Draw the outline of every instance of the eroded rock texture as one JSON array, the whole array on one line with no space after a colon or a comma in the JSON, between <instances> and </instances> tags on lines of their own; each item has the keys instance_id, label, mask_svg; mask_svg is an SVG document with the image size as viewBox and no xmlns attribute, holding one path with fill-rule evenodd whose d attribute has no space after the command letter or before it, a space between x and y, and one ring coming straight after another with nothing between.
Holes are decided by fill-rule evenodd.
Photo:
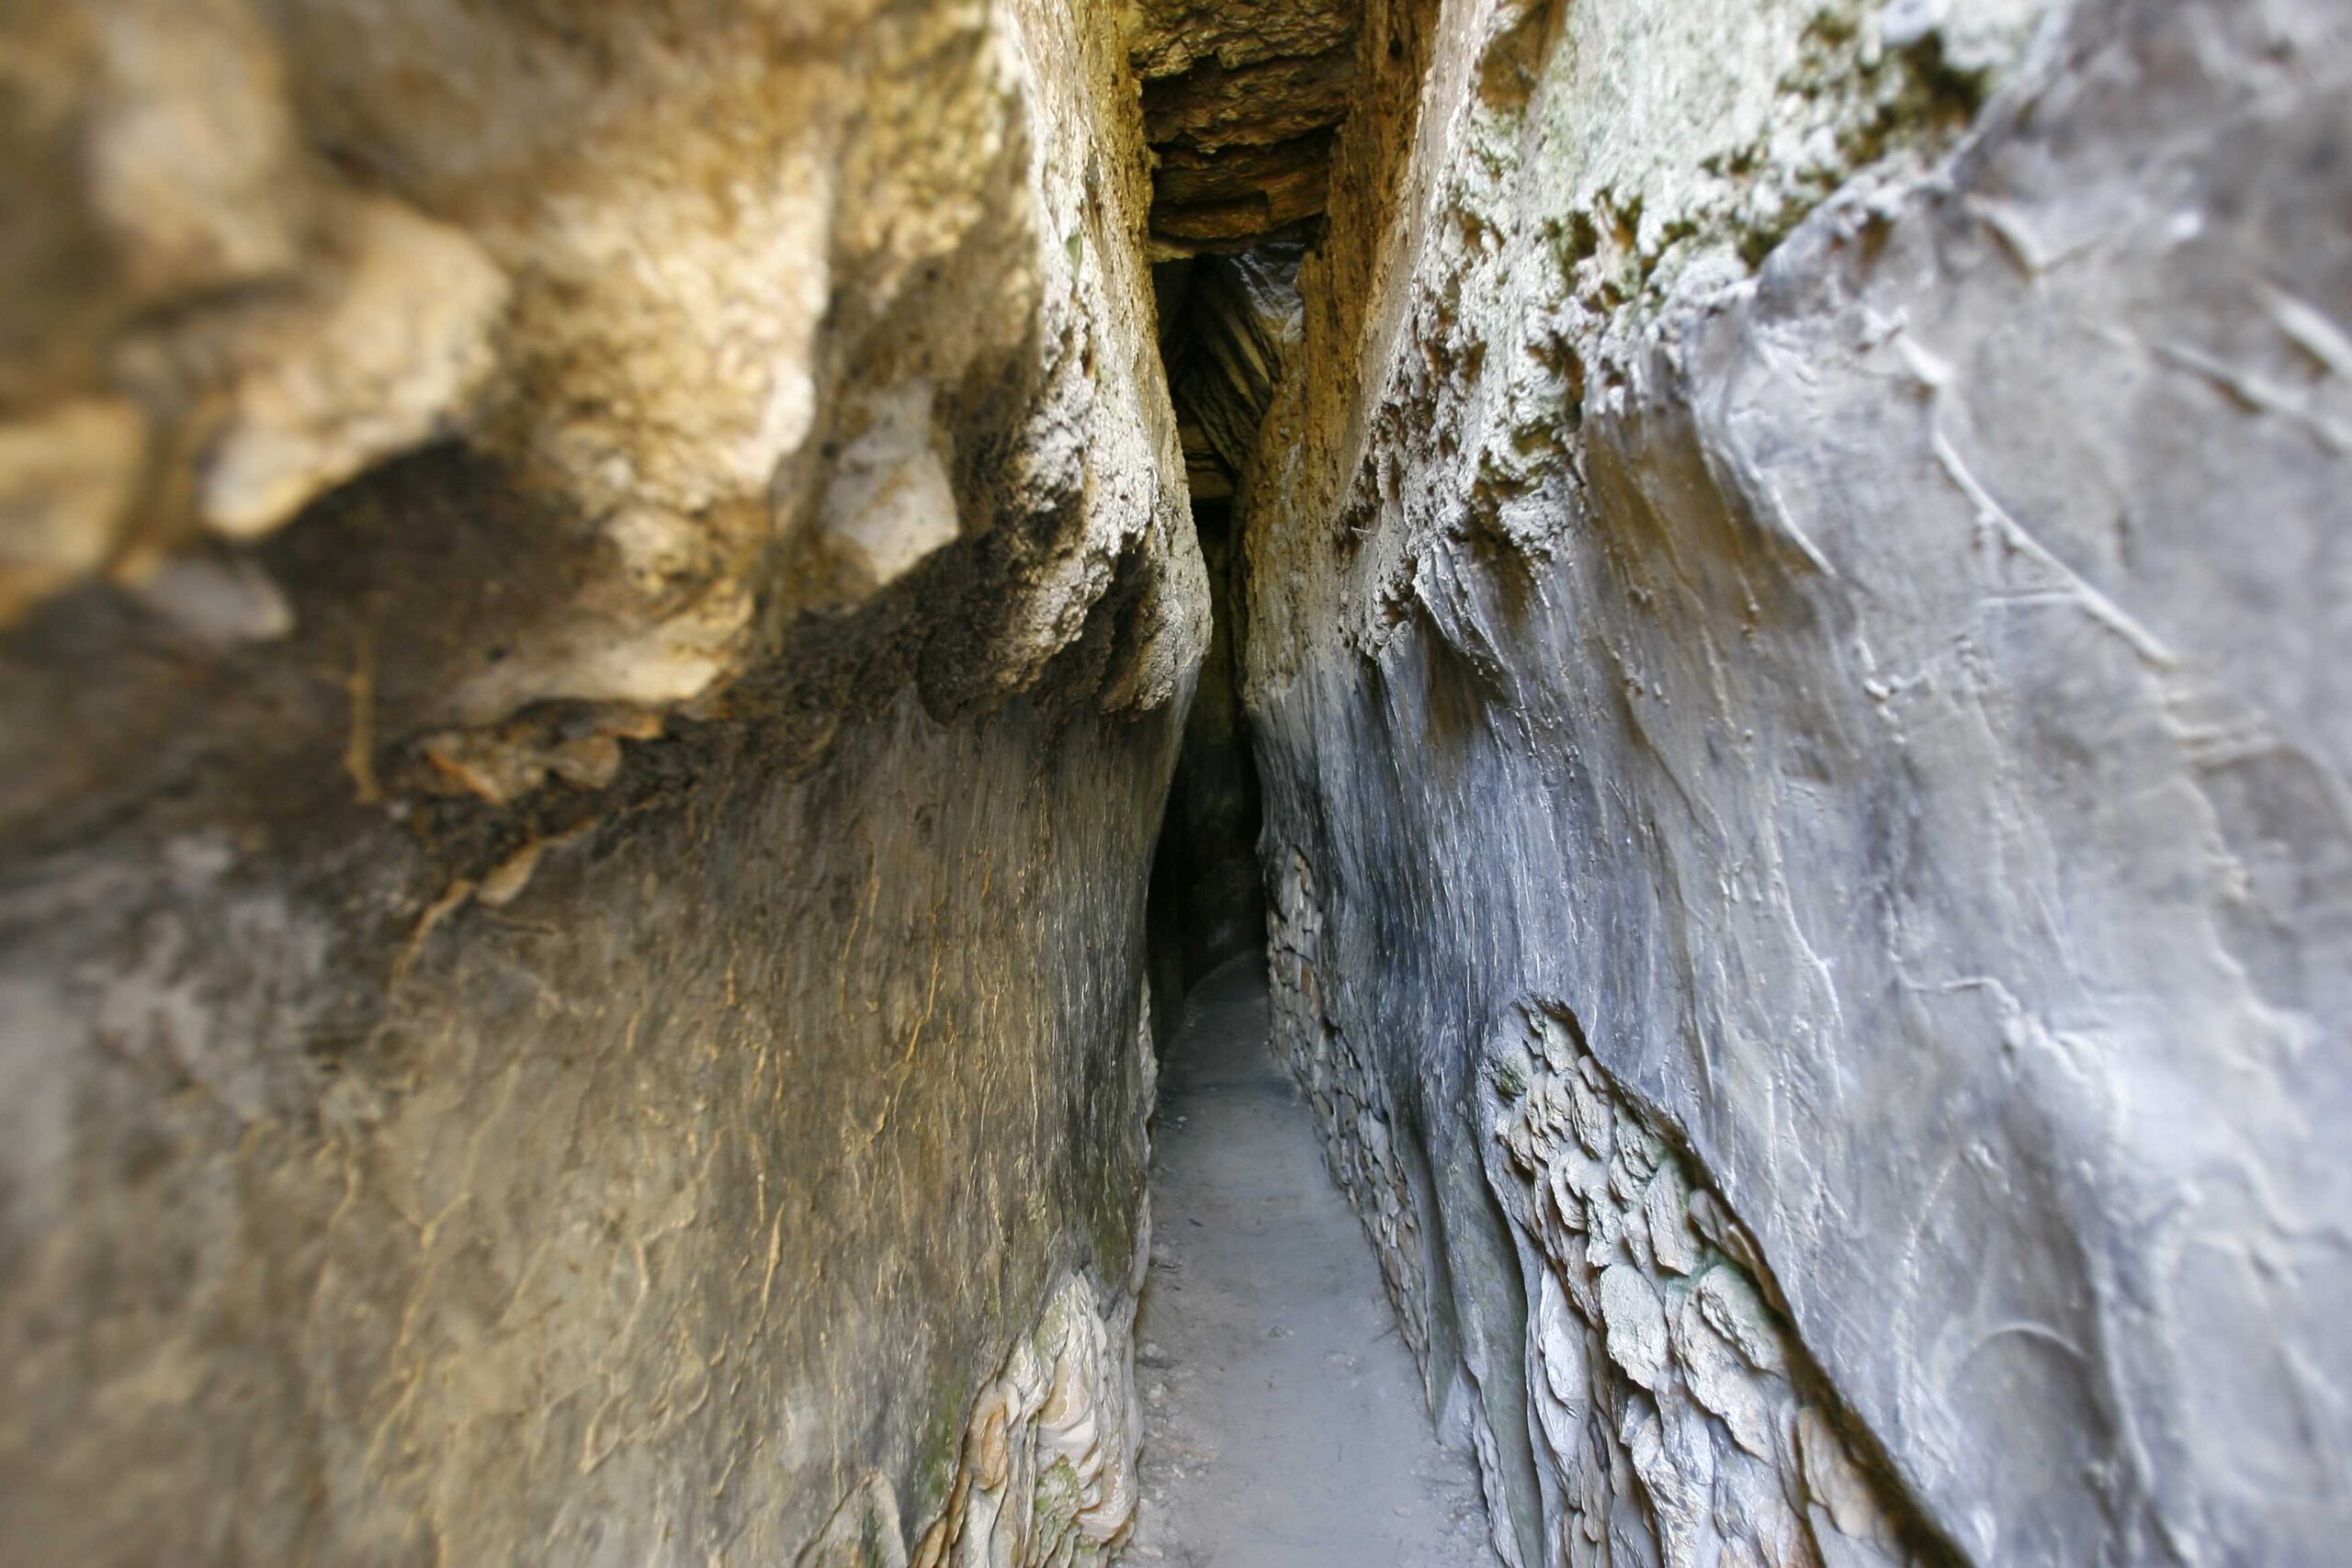
<instances>
[{"instance_id":1,"label":"eroded rock texture","mask_svg":"<svg viewBox=\"0 0 2352 1568\"><path fill-rule=\"evenodd\" d=\"M1280 1022L1440 1398L1469 1415L1511 1562L2324 1562L2342 1555L2352 1340L2337 1307L2352 1280L2352 1052L2346 1052L2347 488L2352 461L2352 29L2322 0L2108 0L1892 6L1453 1L1366 26L1364 103L1338 142L1326 236L1301 275L1305 325L1239 495L1250 586L1247 685L1265 786Z\"/></svg>"},{"instance_id":2,"label":"eroded rock texture","mask_svg":"<svg viewBox=\"0 0 2352 1568\"><path fill-rule=\"evenodd\" d=\"M1270 236L1295 236L1311 229L1325 209L1330 153L1337 128L1352 107L1362 0L1140 0L1127 11L1131 62L1143 85L1146 129L1156 170L1149 233L1154 254L1241 250Z\"/></svg>"},{"instance_id":3,"label":"eroded rock texture","mask_svg":"<svg viewBox=\"0 0 2352 1568\"><path fill-rule=\"evenodd\" d=\"M0 68L0 1558L13 1562L1100 1562L1124 1529L1136 1433L1125 1369L1151 1069L1140 975L1146 871L1207 615L1142 257L1148 188L1136 88L1109 18L1050 0L924 6L41 0L9 10Z\"/></svg>"}]
</instances>

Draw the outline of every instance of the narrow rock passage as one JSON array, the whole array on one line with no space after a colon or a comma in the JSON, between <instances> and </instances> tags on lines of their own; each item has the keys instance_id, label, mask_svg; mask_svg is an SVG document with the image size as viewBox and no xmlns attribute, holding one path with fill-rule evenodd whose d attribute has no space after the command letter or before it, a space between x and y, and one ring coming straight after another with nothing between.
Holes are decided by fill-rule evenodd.
<instances>
[{"instance_id":1,"label":"narrow rock passage","mask_svg":"<svg viewBox=\"0 0 2352 1568\"><path fill-rule=\"evenodd\" d=\"M1269 1017L1261 964L1254 955L1227 963L1197 987L1167 1059L1153 1168L1156 1243L1138 1326L1138 1379L1147 1404L1143 1519L1127 1560L1218 1568L1487 1568L1493 1562L1470 1458L1439 1443L1363 1232L1323 1166L1308 1113L1269 1051Z\"/></svg>"}]
</instances>

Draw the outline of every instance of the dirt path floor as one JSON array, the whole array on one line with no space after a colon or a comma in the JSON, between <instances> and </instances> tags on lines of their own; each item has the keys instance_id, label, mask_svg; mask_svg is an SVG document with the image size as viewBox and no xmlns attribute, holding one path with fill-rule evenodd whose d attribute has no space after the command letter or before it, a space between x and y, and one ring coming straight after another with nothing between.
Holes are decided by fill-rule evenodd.
<instances>
[{"instance_id":1,"label":"dirt path floor","mask_svg":"<svg viewBox=\"0 0 2352 1568\"><path fill-rule=\"evenodd\" d=\"M1412 1359L1399 1338L1367 1238L1324 1167L1309 1109L1271 1055L1265 982L1254 959L1224 966L1196 988L1165 1065L1154 1160L1154 1259L1138 1324L1138 1376L1147 1412L1143 1517L1125 1562L1196 1568L1495 1568L1471 1458L1437 1441Z\"/></svg>"}]
</instances>

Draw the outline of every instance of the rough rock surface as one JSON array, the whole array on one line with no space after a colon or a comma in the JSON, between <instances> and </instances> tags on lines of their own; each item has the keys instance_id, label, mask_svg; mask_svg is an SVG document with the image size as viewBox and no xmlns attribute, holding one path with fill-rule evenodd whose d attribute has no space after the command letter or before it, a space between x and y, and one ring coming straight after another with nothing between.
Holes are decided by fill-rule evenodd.
<instances>
[{"instance_id":1,"label":"rough rock surface","mask_svg":"<svg viewBox=\"0 0 2352 1568\"><path fill-rule=\"evenodd\" d=\"M1156 170L1149 236L1155 255L1242 250L1266 238L1305 233L1324 210L1333 136L1353 104L1362 0L1137 0L1126 13L1131 63L1143 85L1144 120Z\"/></svg>"},{"instance_id":2,"label":"rough rock surface","mask_svg":"<svg viewBox=\"0 0 2352 1568\"><path fill-rule=\"evenodd\" d=\"M1142 1438L1129 1366L1153 1069L1147 929L1188 919L1159 1007L1256 918L1238 888L1254 808L1235 678L1262 778L1276 1023L1447 1427L1472 1435L1501 1558L1534 1565L2324 1563L2343 1557L2352 1436L2352 12L2335 0L17 0L0 38L0 1562L1101 1565L1128 1539ZM1247 615L1216 643L1186 491L1232 507L1212 564ZM1147 907L1147 874L1180 753L1189 776L1159 849L1211 902Z\"/></svg>"},{"instance_id":3,"label":"rough rock surface","mask_svg":"<svg viewBox=\"0 0 2352 1568\"><path fill-rule=\"evenodd\" d=\"M1932 5L1450 1L1366 33L1364 103L1337 147L1327 235L1301 275L1306 325L1239 494L1250 592L1246 686L1265 785L1279 1012L1439 1397L1471 1405L1510 1562L2324 1562L2346 1536L2352 1206L2346 896L2352 888L2352 588L2343 502L2352 468L2352 17L2325 0L2098 0Z\"/></svg>"},{"instance_id":4,"label":"rough rock surface","mask_svg":"<svg viewBox=\"0 0 2352 1568\"><path fill-rule=\"evenodd\" d=\"M1052 0L974 4L38 0L9 9L0 57L0 1559L13 1562L1100 1562L1125 1527L1136 1430L1125 1371L1151 1070L1141 976L1146 871L1208 615L1142 260L1148 188L1136 88L1109 18Z\"/></svg>"}]
</instances>

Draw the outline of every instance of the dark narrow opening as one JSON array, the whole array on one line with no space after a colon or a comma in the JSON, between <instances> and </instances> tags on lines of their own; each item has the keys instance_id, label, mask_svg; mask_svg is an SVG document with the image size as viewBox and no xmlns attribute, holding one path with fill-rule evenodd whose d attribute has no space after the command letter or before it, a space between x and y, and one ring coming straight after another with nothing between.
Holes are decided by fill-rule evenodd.
<instances>
[{"instance_id":1,"label":"dark narrow opening","mask_svg":"<svg viewBox=\"0 0 2352 1568\"><path fill-rule=\"evenodd\" d=\"M1159 838L1148 903L1148 937L1157 1039L1168 1040L1184 993L1217 965L1263 947L1264 892L1258 855L1260 790L1242 701L1242 544L1236 506L1284 355L1301 330L1297 276L1306 248L1296 239L1267 239L1230 253L1167 257L1154 266L1161 351L1183 451L1193 519L1209 579L1213 626Z\"/></svg>"},{"instance_id":2,"label":"dark narrow opening","mask_svg":"<svg viewBox=\"0 0 2352 1568\"><path fill-rule=\"evenodd\" d=\"M1193 510L1209 576L1213 621L1211 642L1203 663L1158 841L1148 893L1148 927L1157 1038L1167 1039L1183 993L1217 965L1263 946L1264 898L1257 846L1261 818L1259 784L1241 704L1233 617L1238 562L1227 500L1195 498Z\"/></svg>"}]
</instances>

